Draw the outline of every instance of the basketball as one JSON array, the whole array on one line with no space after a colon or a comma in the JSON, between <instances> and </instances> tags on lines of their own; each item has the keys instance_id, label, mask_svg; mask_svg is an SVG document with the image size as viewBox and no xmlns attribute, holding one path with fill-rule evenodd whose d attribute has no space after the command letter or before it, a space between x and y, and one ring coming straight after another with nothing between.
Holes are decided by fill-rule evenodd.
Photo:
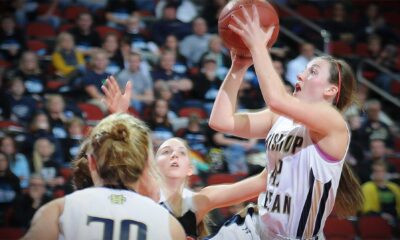
<instances>
[{"instance_id":1,"label":"basketball","mask_svg":"<svg viewBox=\"0 0 400 240\"><path fill-rule=\"evenodd\" d=\"M250 56L250 52L244 43L241 39L241 37L231 30L228 26L230 24L237 26L236 22L231 18L232 13L240 19L240 20L245 21L244 15L240 6L241 5L246 9L251 17L253 12L252 7L255 4L258 11L260 20L260 24L265 31L271 26L276 26L270 40L267 44L268 48L271 48L276 41L278 36L279 30L279 20L278 15L274 8L270 3L265 0L232 0L223 8L219 16L218 23L218 28L219 34L223 42L228 49L235 49L238 55L243 56Z\"/></svg>"}]
</instances>

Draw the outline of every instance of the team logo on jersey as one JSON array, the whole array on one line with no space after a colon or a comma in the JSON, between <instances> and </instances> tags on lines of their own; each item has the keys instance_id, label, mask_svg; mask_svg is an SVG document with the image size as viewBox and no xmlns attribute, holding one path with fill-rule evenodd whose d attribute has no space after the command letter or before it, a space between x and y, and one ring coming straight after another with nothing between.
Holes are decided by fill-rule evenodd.
<instances>
[{"instance_id":1,"label":"team logo on jersey","mask_svg":"<svg viewBox=\"0 0 400 240\"><path fill-rule=\"evenodd\" d=\"M117 204L121 205L125 203L126 199L127 198L123 195L121 195L113 194L109 196L109 198L111 202L111 203L116 204Z\"/></svg>"}]
</instances>

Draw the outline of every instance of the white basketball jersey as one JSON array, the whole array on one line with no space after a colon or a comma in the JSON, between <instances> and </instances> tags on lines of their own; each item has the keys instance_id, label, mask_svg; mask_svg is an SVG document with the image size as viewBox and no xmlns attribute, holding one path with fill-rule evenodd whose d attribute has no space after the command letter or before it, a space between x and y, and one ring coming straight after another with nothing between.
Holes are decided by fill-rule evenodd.
<instances>
[{"instance_id":1,"label":"white basketball jersey","mask_svg":"<svg viewBox=\"0 0 400 240\"><path fill-rule=\"evenodd\" d=\"M74 240L86 239L115 240L142 240L171 239L169 223L169 214L167 210L150 199L142 196L132 191L112 189L108 188L96 187L75 192L65 197L64 210L60 218L60 232L59 239Z\"/></svg>"},{"instance_id":2,"label":"white basketball jersey","mask_svg":"<svg viewBox=\"0 0 400 240\"><path fill-rule=\"evenodd\" d=\"M261 194L258 199L260 219L261 239L323 239L323 226L334 205L336 195L344 160L338 161L327 155L313 142L307 129L302 125L294 123L293 120L280 116L271 129L266 139L267 163L268 178L266 192Z\"/></svg>"}]
</instances>

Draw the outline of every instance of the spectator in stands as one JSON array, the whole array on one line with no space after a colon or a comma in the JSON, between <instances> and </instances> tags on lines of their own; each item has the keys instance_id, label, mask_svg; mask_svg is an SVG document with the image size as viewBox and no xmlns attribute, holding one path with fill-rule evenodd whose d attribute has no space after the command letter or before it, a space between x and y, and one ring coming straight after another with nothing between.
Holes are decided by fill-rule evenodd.
<instances>
[{"instance_id":1,"label":"spectator in stands","mask_svg":"<svg viewBox=\"0 0 400 240\"><path fill-rule=\"evenodd\" d=\"M15 63L26 46L24 34L18 30L14 18L10 15L6 15L1 18L0 41L0 58L11 63Z\"/></svg>"},{"instance_id":2,"label":"spectator in stands","mask_svg":"<svg viewBox=\"0 0 400 240\"><path fill-rule=\"evenodd\" d=\"M283 62L279 59L275 59L272 61L274 68L284 82L289 82L287 83L291 84L290 82L286 80L285 73L285 68Z\"/></svg>"},{"instance_id":3,"label":"spectator in stands","mask_svg":"<svg viewBox=\"0 0 400 240\"><path fill-rule=\"evenodd\" d=\"M345 3L339 2L335 2L333 6L332 18L326 20L324 24L323 25L327 31L328 30L331 34L332 40L337 41L343 41L347 43L352 43L354 39L355 35L354 27L351 20L348 19L348 15L347 14L349 11L344 4Z\"/></svg>"},{"instance_id":4,"label":"spectator in stands","mask_svg":"<svg viewBox=\"0 0 400 240\"><path fill-rule=\"evenodd\" d=\"M123 57L124 67L125 70L129 65L129 61L130 55L132 52L141 52L132 48L132 46L130 41L126 36L122 38L120 42L120 50ZM141 53L142 59L141 57L140 70L141 72L148 77L151 78L151 72L150 74L151 68L151 66L149 62L153 60L148 60L144 58L142 54ZM158 58L154 61L158 62Z\"/></svg>"},{"instance_id":5,"label":"spectator in stands","mask_svg":"<svg viewBox=\"0 0 400 240\"><path fill-rule=\"evenodd\" d=\"M346 158L346 162L355 170L355 169L360 167L360 165L364 159L365 157L365 152L361 143L360 135L359 130L360 132L361 123L362 123L360 115L359 115L358 112L351 114L346 114L346 117L350 132L351 132L350 136L351 136L349 148Z\"/></svg>"},{"instance_id":6,"label":"spectator in stands","mask_svg":"<svg viewBox=\"0 0 400 240\"><path fill-rule=\"evenodd\" d=\"M73 35L76 47L76 48L86 56L90 55L91 51L95 48L100 46L101 40L99 35L94 29L92 14L84 12L84 13L79 14L78 18L77 18L75 27L70 30L70 33Z\"/></svg>"},{"instance_id":7,"label":"spectator in stands","mask_svg":"<svg viewBox=\"0 0 400 240\"><path fill-rule=\"evenodd\" d=\"M132 52L129 57L129 63L128 67L119 73L117 77L119 85L123 90L129 80L133 86L132 90L131 105L134 109L140 113L142 113L146 105L150 105L154 100L153 83L152 79L145 75L140 71L141 55L138 53Z\"/></svg>"},{"instance_id":8,"label":"spectator in stands","mask_svg":"<svg viewBox=\"0 0 400 240\"><path fill-rule=\"evenodd\" d=\"M380 53L379 57L375 60L377 63L386 68L392 71L396 74L398 78L399 74L397 66L398 58L398 54L399 52L397 47L393 44L387 44ZM391 93L391 89L393 78L393 77L385 73L381 72L382 73L379 73L376 79L377 85L381 87L381 88L390 93Z\"/></svg>"},{"instance_id":9,"label":"spectator in stands","mask_svg":"<svg viewBox=\"0 0 400 240\"><path fill-rule=\"evenodd\" d=\"M192 114L189 118L188 126L184 130L179 137L183 138L187 143L191 150L201 154L201 155L204 159L208 153L208 141L206 132L204 128L204 126L202 126L200 117L195 114Z\"/></svg>"},{"instance_id":10,"label":"spectator in stands","mask_svg":"<svg viewBox=\"0 0 400 240\"><path fill-rule=\"evenodd\" d=\"M370 142L370 148L369 146L370 151L369 158L365 159L359 164L358 169L358 175L362 183L372 180L372 165L376 162L380 161L384 161L385 162L387 167L387 171L391 173L395 173L396 171L395 167L391 164L386 161L387 156L387 152L385 142L381 139L372 139Z\"/></svg>"},{"instance_id":11,"label":"spectator in stands","mask_svg":"<svg viewBox=\"0 0 400 240\"><path fill-rule=\"evenodd\" d=\"M190 34L190 25L182 22L176 18L176 14L177 10L176 5L172 3L167 3L163 9L162 18L158 20L153 24L152 31L152 35L154 40L158 45L162 45L165 41L165 38L170 34L174 34L179 40Z\"/></svg>"},{"instance_id":12,"label":"spectator in stands","mask_svg":"<svg viewBox=\"0 0 400 240\"><path fill-rule=\"evenodd\" d=\"M69 112L66 111L65 106L65 102L62 96L63 95L55 94L47 97L46 105L46 109L49 119L51 131L53 133L54 137L60 140L61 141L67 137L67 132L65 126L66 121L73 116L73 113Z\"/></svg>"},{"instance_id":13,"label":"spectator in stands","mask_svg":"<svg viewBox=\"0 0 400 240\"><path fill-rule=\"evenodd\" d=\"M70 33L66 32L61 32L57 37L55 50L52 55L52 62L54 67L57 74L64 79L68 83L76 87L79 85L79 78L85 71L85 62L83 54L75 48L74 38Z\"/></svg>"},{"instance_id":14,"label":"spectator in stands","mask_svg":"<svg viewBox=\"0 0 400 240\"><path fill-rule=\"evenodd\" d=\"M65 164L69 166L72 160L76 157L79 152L79 148L84 138L84 123L82 119L77 117L73 117L67 121L66 126L68 133L68 135L66 139L64 139L63 144L65 160Z\"/></svg>"},{"instance_id":15,"label":"spectator in stands","mask_svg":"<svg viewBox=\"0 0 400 240\"><path fill-rule=\"evenodd\" d=\"M146 122L149 126L152 131L152 138L154 149L158 149L161 144L166 140L175 136L171 123L168 116L169 112L169 106L167 101L160 99L156 99L151 109L150 115Z\"/></svg>"},{"instance_id":16,"label":"spectator in stands","mask_svg":"<svg viewBox=\"0 0 400 240\"><path fill-rule=\"evenodd\" d=\"M378 59L383 47L382 44L382 40L380 36L375 34L372 34L368 36L367 41L367 47L369 55L368 57L369 57L372 59Z\"/></svg>"},{"instance_id":17,"label":"spectator in stands","mask_svg":"<svg viewBox=\"0 0 400 240\"><path fill-rule=\"evenodd\" d=\"M224 50L221 38L217 35L213 35L210 39L208 47L208 52L204 53L201 59L201 63L206 57L211 57L215 59L216 59L218 76L222 78L224 77L227 72L228 71L227 66L229 66L231 62L230 58Z\"/></svg>"},{"instance_id":18,"label":"spectator in stands","mask_svg":"<svg viewBox=\"0 0 400 240\"><path fill-rule=\"evenodd\" d=\"M9 166L9 160L7 157L7 155L0 151L0 226L4 226L6 223L6 215L7 211L13 204L16 199L21 193L20 184L18 177L13 174Z\"/></svg>"},{"instance_id":19,"label":"spectator in stands","mask_svg":"<svg viewBox=\"0 0 400 240\"><path fill-rule=\"evenodd\" d=\"M365 182L362 186L362 190L364 194L364 205L362 211L365 214L373 213L378 214L388 221L389 224L393 226L397 226L396 224L400 216L400 187L396 184L387 180L387 167L384 161L378 161L373 163L372 168L372 181Z\"/></svg>"},{"instance_id":20,"label":"spectator in stands","mask_svg":"<svg viewBox=\"0 0 400 240\"><path fill-rule=\"evenodd\" d=\"M101 49L98 49L92 53L91 58L90 64L90 68L83 77L83 87L89 98L89 102L101 108L103 112L106 112L106 108L102 100L103 96L101 88L103 81L111 74L106 71L109 61L107 52Z\"/></svg>"},{"instance_id":21,"label":"spectator in stands","mask_svg":"<svg viewBox=\"0 0 400 240\"><path fill-rule=\"evenodd\" d=\"M159 19L162 17L162 11L167 4L173 4L176 8L176 18L181 21L185 23L189 23L190 22L197 16L198 12L196 8L196 7L191 0L159 0L155 8L156 17Z\"/></svg>"},{"instance_id":22,"label":"spectator in stands","mask_svg":"<svg viewBox=\"0 0 400 240\"><path fill-rule=\"evenodd\" d=\"M9 159L9 163L11 171L19 178L21 188L25 188L29 185L28 184L30 173L30 169L28 161L24 154L21 153L17 151L17 148L16 143L14 139L11 135L7 135L0 139L0 151L4 153L7 157Z\"/></svg>"},{"instance_id":23,"label":"spectator in stands","mask_svg":"<svg viewBox=\"0 0 400 240\"><path fill-rule=\"evenodd\" d=\"M157 87L154 92L156 100L157 99L162 99L170 103L173 97L173 93L170 87L167 82L161 81L160 81Z\"/></svg>"},{"instance_id":24,"label":"spectator in stands","mask_svg":"<svg viewBox=\"0 0 400 240\"><path fill-rule=\"evenodd\" d=\"M369 55L368 57L375 61L375 62L388 69L396 73L398 72L397 66L397 56L398 50L394 45L390 44L384 46L382 40L380 36L375 34L371 34L368 38L367 45ZM376 77L375 81L376 81L377 85L386 91L390 93L391 89L392 77L387 74L381 71ZM367 67L365 70L376 71L373 67L371 70Z\"/></svg>"},{"instance_id":25,"label":"spectator in stands","mask_svg":"<svg viewBox=\"0 0 400 240\"><path fill-rule=\"evenodd\" d=\"M197 66L203 54L208 51L208 47L209 41L212 35L208 34L207 23L203 18L199 17L194 20L192 24L193 34L186 37L181 41L180 46L180 50L181 54L185 56L188 61L188 66Z\"/></svg>"},{"instance_id":26,"label":"spectator in stands","mask_svg":"<svg viewBox=\"0 0 400 240\"><path fill-rule=\"evenodd\" d=\"M172 99L170 103L172 104L172 110L176 111L181 105L184 98L184 92L190 91L192 88L192 81L185 75L177 73L173 68L176 60L176 56L171 52L164 52L161 57L160 62L158 69L152 72L152 77L154 82L155 90L159 91L161 82L166 82L174 94Z\"/></svg>"},{"instance_id":27,"label":"spectator in stands","mask_svg":"<svg viewBox=\"0 0 400 240\"><path fill-rule=\"evenodd\" d=\"M219 18L220 12L223 8L228 2L228 0L207 0L203 8L202 15L205 20L206 20L211 33L217 33L218 20Z\"/></svg>"},{"instance_id":28,"label":"spectator in stands","mask_svg":"<svg viewBox=\"0 0 400 240\"><path fill-rule=\"evenodd\" d=\"M364 14L360 21L358 28L358 39L363 42L368 36L374 34L379 35L383 37L385 41L394 42L399 41L386 23L384 18L377 3L370 3L365 11L361 11Z\"/></svg>"},{"instance_id":29,"label":"spectator in stands","mask_svg":"<svg viewBox=\"0 0 400 240\"><path fill-rule=\"evenodd\" d=\"M193 84L193 98L200 100L203 104L204 109L207 111L208 115L210 115L213 104L218 92L219 87L221 86L222 80L217 74L217 64L215 59L211 56L207 56L207 57L203 59L202 67L199 73L194 77Z\"/></svg>"},{"instance_id":30,"label":"spectator in stands","mask_svg":"<svg viewBox=\"0 0 400 240\"><path fill-rule=\"evenodd\" d=\"M186 57L182 55L179 49L179 42L176 36L172 34L171 34L166 37L164 45L162 47L162 53L169 51L169 52L173 52L175 55L175 59L174 70L179 73L184 74L186 73L188 69Z\"/></svg>"},{"instance_id":31,"label":"spectator in stands","mask_svg":"<svg viewBox=\"0 0 400 240\"><path fill-rule=\"evenodd\" d=\"M136 6L135 1L125 0L108 0L107 4L104 10L105 10L105 14L108 26L116 28L121 30L124 29L129 17L134 14L137 10Z\"/></svg>"},{"instance_id":32,"label":"spectator in stands","mask_svg":"<svg viewBox=\"0 0 400 240\"><path fill-rule=\"evenodd\" d=\"M130 16L127 21L125 33L124 34L130 45L133 50L138 51L142 54L143 58L149 61L154 62L158 59L160 52L158 47L155 43L150 40L148 32L140 26L140 16Z\"/></svg>"},{"instance_id":33,"label":"spectator in stands","mask_svg":"<svg viewBox=\"0 0 400 240\"><path fill-rule=\"evenodd\" d=\"M53 157L55 151L55 147L48 138L42 137L37 139L34 143L34 147L32 159L33 163L33 172L41 175L44 179L46 183L51 190L64 184L64 180L60 173L60 166L57 162Z\"/></svg>"},{"instance_id":34,"label":"spectator in stands","mask_svg":"<svg viewBox=\"0 0 400 240\"><path fill-rule=\"evenodd\" d=\"M18 26L25 26L29 21L33 20L33 17L37 11L39 5L37 1L29 0L16 0L11 2L16 22Z\"/></svg>"},{"instance_id":35,"label":"spectator in stands","mask_svg":"<svg viewBox=\"0 0 400 240\"><path fill-rule=\"evenodd\" d=\"M314 57L314 47L315 46L310 43L301 43L299 47L300 54L295 58L289 61L287 64L286 78L294 87L297 81L297 75L305 70L308 62Z\"/></svg>"},{"instance_id":36,"label":"spectator in stands","mask_svg":"<svg viewBox=\"0 0 400 240\"><path fill-rule=\"evenodd\" d=\"M16 227L27 228L30 226L31 219L32 219L36 211L42 206L51 200L51 197L46 194L46 184L42 176L37 174L33 174L29 180L29 186L26 192L22 194L22 196L17 199L14 208L14 212L12 218L12 225Z\"/></svg>"},{"instance_id":37,"label":"spectator in stands","mask_svg":"<svg viewBox=\"0 0 400 240\"><path fill-rule=\"evenodd\" d=\"M49 0L48 2L47 0L48 6L43 12L37 11L38 15L36 19L39 21L49 23L54 29L58 29L60 25L62 20L60 16L61 14L59 10L61 8L67 4L62 3L64 2L62 1L68 1L70 0L65 0L61 1L62 0Z\"/></svg>"},{"instance_id":38,"label":"spectator in stands","mask_svg":"<svg viewBox=\"0 0 400 240\"><path fill-rule=\"evenodd\" d=\"M124 68L124 61L122 53L119 44L118 36L114 33L108 33L103 40L102 47L102 49L106 51L108 58L108 64L106 70L109 74L116 74Z\"/></svg>"},{"instance_id":39,"label":"spectator in stands","mask_svg":"<svg viewBox=\"0 0 400 240\"><path fill-rule=\"evenodd\" d=\"M219 148L223 150L223 158L227 165L229 173L234 174L248 174L248 167L246 157L246 152L253 150L256 146L257 141L255 139L247 140L249 139L244 139L214 131L214 130L208 127L208 138L212 147Z\"/></svg>"},{"instance_id":40,"label":"spectator in stands","mask_svg":"<svg viewBox=\"0 0 400 240\"><path fill-rule=\"evenodd\" d=\"M367 115L365 121L360 128L360 139L362 140L362 144L365 150L368 148L369 141L373 139L383 139L387 147L388 152L392 151L394 147L394 140L392 134L388 125L381 120L380 117L382 110L381 103L377 100L371 99L373 100L369 100L365 103L365 107Z\"/></svg>"},{"instance_id":41,"label":"spectator in stands","mask_svg":"<svg viewBox=\"0 0 400 240\"><path fill-rule=\"evenodd\" d=\"M48 116L45 112L39 111L33 116L30 126L30 130L25 141L24 146L26 146L26 151L29 156L31 156L33 151L33 145L36 140L40 138L45 138L49 139L55 145L56 149L54 157L59 164L62 164L64 161L62 149L61 145L59 140L52 134ZM33 166L30 168L33 169Z\"/></svg>"},{"instance_id":42,"label":"spectator in stands","mask_svg":"<svg viewBox=\"0 0 400 240\"><path fill-rule=\"evenodd\" d=\"M10 80L10 84L8 94L8 100L10 105L11 113L11 118L16 121L24 125L27 125L31 119L35 111L36 107L36 101L30 96L25 96L25 87L23 82L19 77L15 77Z\"/></svg>"},{"instance_id":43,"label":"spectator in stands","mask_svg":"<svg viewBox=\"0 0 400 240\"><path fill-rule=\"evenodd\" d=\"M18 68L16 69L12 69L9 74L9 78L15 77L19 77L24 82L26 93L36 96L38 98L37 94L43 95L46 89L47 78L41 68L39 62L38 57L35 52L29 51L25 51L22 55L19 61Z\"/></svg>"}]
</instances>

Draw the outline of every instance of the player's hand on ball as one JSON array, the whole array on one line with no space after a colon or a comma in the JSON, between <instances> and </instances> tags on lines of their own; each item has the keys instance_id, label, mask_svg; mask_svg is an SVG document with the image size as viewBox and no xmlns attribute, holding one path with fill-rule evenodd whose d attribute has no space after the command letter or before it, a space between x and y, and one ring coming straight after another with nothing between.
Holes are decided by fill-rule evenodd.
<instances>
[{"instance_id":1,"label":"player's hand on ball","mask_svg":"<svg viewBox=\"0 0 400 240\"><path fill-rule=\"evenodd\" d=\"M229 28L241 37L243 41L250 50L250 51L257 50L257 48L264 47L270 40L274 30L274 26L270 27L265 32L260 25L259 16L257 9L254 4L252 8L253 12L253 19L244 7L241 7L245 18L245 23L233 14L231 15L234 21L237 23L238 27L231 24L228 25Z\"/></svg>"}]
</instances>

